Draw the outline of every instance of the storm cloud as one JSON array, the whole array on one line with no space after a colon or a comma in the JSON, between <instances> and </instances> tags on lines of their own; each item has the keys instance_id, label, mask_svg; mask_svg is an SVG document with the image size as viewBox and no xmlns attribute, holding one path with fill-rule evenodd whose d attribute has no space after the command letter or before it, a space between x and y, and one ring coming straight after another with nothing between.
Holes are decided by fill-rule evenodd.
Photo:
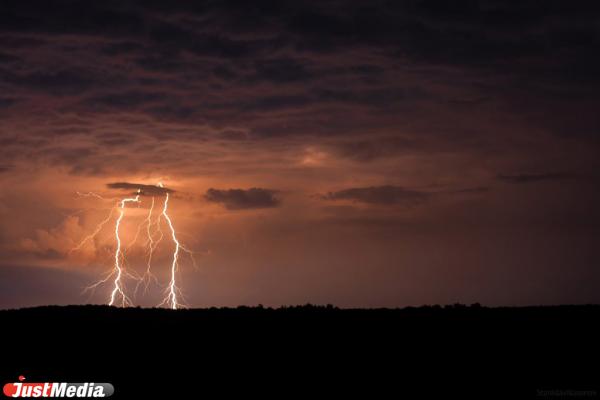
<instances>
[{"instance_id":1,"label":"storm cloud","mask_svg":"<svg viewBox=\"0 0 600 400\"><path fill-rule=\"evenodd\" d=\"M393 205L413 206L421 204L429 198L430 194L423 192L403 188L397 186L385 185L387 186L378 186L355 188L351 188L328 193L321 197L326 200L348 200L377 205L384 205L388 206Z\"/></svg>"},{"instance_id":2,"label":"storm cloud","mask_svg":"<svg viewBox=\"0 0 600 400\"><path fill-rule=\"evenodd\" d=\"M372 306L464 301L512 304L591 301L598 298L599 266L600 188L593 174L600 169L600 42L598 1L528 0L513 2L499 0L323 1L141 1L4 0L0 16L0 185L0 228L0 257L7 265L100 266L115 240L109 226L85 254L64 255L106 217L110 197L134 194L161 196L176 191L168 212L189 249L203 255L201 277L186 289L195 305L261 302L277 305L321 301L347 306ZM134 233L144 210L131 208L123 222L123 239ZM106 201L74 195L99 190ZM161 180L168 188L154 186Z\"/></svg>"},{"instance_id":3,"label":"storm cloud","mask_svg":"<svg viewBox=\"0 0 600 400\"><path fill-rule=\"evenodd\" d=\"M204 197L207 201L221 204L230 210L270 208L276 207L280 204L280 200L276 196L276 191L262 188L236 189L218 190L220 189L209 188L206 192Z\"/></svg>"},{"instance_id":4,"label":"storm cloud","mask_svg":"<svg viewBox=\"0 0 600 400\"><path fill-rule=\"evenodd\" d=\"M547 172L545 173L526 173L510 175L498 175L498 179L505 182L519 184L524 184L540 182L545 181L552 181L572 179L578 178L580 176L577 174L565 172Z\"/></svg>"},{"instance_id":5,"label":"storm cloud","mask_svg":"<svg viewBox=\"0 0 600 400\"><path fill-rule=\"evenodd\" d=\"M123 190L132 191L133 194L137 194L139 189L139 194L143 196L157 196L164 195L168 193L173 193L174 190L166 187L162 187L155 185L142 184L138 183L122 182L115 182L113 183L108 183L106 186L110 189L116 189Z\"/></svg>"}]
</instances>

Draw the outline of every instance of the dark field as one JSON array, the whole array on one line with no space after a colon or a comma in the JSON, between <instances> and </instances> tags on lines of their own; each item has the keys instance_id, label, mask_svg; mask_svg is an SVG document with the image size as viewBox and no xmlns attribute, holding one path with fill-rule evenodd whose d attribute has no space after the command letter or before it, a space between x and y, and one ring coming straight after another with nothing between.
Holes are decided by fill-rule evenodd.
<instances>
[{"instance_id":1,"label":"dark field","mask_svg":"<svg viewBox=\"0 0 600 400\"><path fill-rule=\"evenodd\" d=\"M15 381L21 373L30 382L111 382L115 388L114 398L143 398L152 395L168 398L369 398L442 398L456 395L477 397L598 398L600 393L599 348L600 306L576 306L501 308L450 306L395 309L349 310L309 306L275 309L259 308L167 310L159 309L120 309L102 306L45 307L0 311L0 325L2 332L2 384Z\"/></svg>"}]
</instances>

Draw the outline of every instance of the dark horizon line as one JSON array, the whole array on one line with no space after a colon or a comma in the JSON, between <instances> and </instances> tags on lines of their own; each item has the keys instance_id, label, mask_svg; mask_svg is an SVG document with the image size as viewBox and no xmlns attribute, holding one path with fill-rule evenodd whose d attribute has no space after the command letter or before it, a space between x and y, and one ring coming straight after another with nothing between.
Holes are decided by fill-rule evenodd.
<instances>
[{"instance_id":1,"label":"dark horizon line","mask_svg":"<svg viewBox=\"0 0 600 400\"><path fill-rule=\"evenodd\" d=\"M189 312L196 311L238 311L253 310L266 311L307 310L366 311L400 311L423 310L475 310L482 309L491 310L514 309L545 309L568 308L600 308L600 303L570 304L534 305L498 306L486 306L479 303L465 304L461 303L447 304L425 304L418 306L390 307L341 307L330 304L319 304L305 303L307 304L287 305L283 305L275 307L267 306L260 304L254 306L242 305L231 307L227 306L219 307L214 306L208 307L204 307L182 308L174 310L162 307L144 307L140 306L126 307L113 306L102 304L81 304L59 305L44 305L15 308L0 308L0 312L21 311L29 311L45 309L79 309L83 308L94 309L105 309L129 311L133 310L140 311L159 311L180 312L185 311Z\"/></svg>"}]
</instances>

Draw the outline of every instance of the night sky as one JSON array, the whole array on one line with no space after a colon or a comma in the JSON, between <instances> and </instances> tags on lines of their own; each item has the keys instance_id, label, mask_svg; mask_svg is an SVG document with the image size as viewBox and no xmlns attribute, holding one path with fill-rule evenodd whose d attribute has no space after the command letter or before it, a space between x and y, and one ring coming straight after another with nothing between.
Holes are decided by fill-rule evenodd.
<instances>
[{"instance_id":1,"label":"night sky","mask_svg":"<svg viewBox=\"0 0 600 400\"><path fill-rule=\"evenodd\" d=\"M183 256L178 280L189 307L329 303L344 307L389 307L454 302L494 305L600 303L600 94L600 4L596 1L117 1L2 1L0 5L0 308L47 304L105 303L111 286L99 286L93 294L81 290L110 271L114 248L114 221L78 251L70 251L106 217L115 200L142 189L142 204L128 206L123 224L123 240L128 246L148 210L150 198L170 194L170 213L182 241L195 255L197 267ZM160 284L137 296L135 304L155 306L167 281L172 245L165 239L152 264ZM144 267L144 247L133 245L127 251L128 269Z\"/></svg>"}]
</instances>

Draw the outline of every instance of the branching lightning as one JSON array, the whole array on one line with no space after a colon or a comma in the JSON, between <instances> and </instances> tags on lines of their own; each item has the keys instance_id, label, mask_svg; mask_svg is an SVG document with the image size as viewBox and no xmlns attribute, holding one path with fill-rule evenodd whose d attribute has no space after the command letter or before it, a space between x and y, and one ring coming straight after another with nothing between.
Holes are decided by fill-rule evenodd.
<instances>
[{"instance_id":1,"label":"branching lightning","mask_svg":"<svg viewBox=\"0 0 600 400\"><path fill-rule=\"evenodd\" d=\"M148 215L146 221L145 219L146 225L147 241L146 243L148 247L147 264L146 262L147 267L143 278L147 278L146 289L147 290L150 278L156 281L156 277L152 274L151 269L151 265L153 253L156 247L162 238L162 230L160 233L160 238L155 243L151 229L152 227L152 223L151 219L153 210L154 209L155 199L156 198L152 197L151 204ZM160 228L160 218L157 224L158 228Z\"/></svg>"},{"instance_id":2,"label":"branching lightning","mask_svg":"<svg viewBox=\"0 0 600 400\"><path fill-rule=\"evenodd\" d=\"M139 189L138 194L133 198L126 198L120 201L120 213L115 225L115 237L117 245L115 252L115 260L114 269L115 273L114 288L111 294L109 305L114 305L117 294L121 296L122 301L121 303L123 307L132 304L131 302L124 292L121 280L123 272L121 262L122 257L121 246L121 241L119 231L121 222L125 213L125 204L129 202L139 202Z\"/></svg>"},{"instance_id":3,"label":"branching lightning","mask_svg":"<svg viewBox=\"0 0 600 400\"><path fill-rule=\"evenodd\" d=\"M131 247L139 235L141 229L145 224L147 238L144 244L146 248L146 269L144 273L135 288L134 294L137 294L140 284L144 283L144 292L147 292L151 281L158 283L158 280L151 270L152 259L154 251L162 239L163 235L160 229L160 218L162 214L160 214L156 223L151 222L155 203L155 198L151 197L151 204L147 216L144 220L138 227L134 241L129 245ZM155 234L152 230L153 225L156 225L156 230L160 235L156 241L154 238Z\"/></svg>"},{"instance_id":4,"label":"branching lightning","mask_svg":"<svg viewBox=\"0 0 600 400\"><path fill-rule=\"evenodd\" d=\"M94 192L81 192L77 191L76 193L78 197L94 197L101 200L106 200L102 196Z\"/></svg>"},{"instance_id":5,"label":"branching lightning","mask_svg":"<svg viewBox=\"0 0 600 400\"><path fill-rule=\"evenodd\" d=\"M124 250L121 233L121 225L126 213L127 203L142 203L141 197L143 193L139 189L134 197L129 197L119 200L111 209L107 217L98 224L92 233L83 238L78 245L71 249L69 253L79 250L88 242L94 239L112 219L116 209L118 211L114 227L114 234L115 246L112 270L104 277L88 287L83 291L94 290L99 286L112 281L112 289L109 298L108 305L114 305L119 304L123 307L133 305L133 301L126 293L124 278L130 278L138 282L132 295L136 295L140 285L144 284L146 293L152 280L158 284L158 280L152 272L153 255L164 237L161 227L162 219L164 219L169 229L170 235L175 247L172 254L169 272L170 280L164 292L165 296L159 306L166 306L171 309L177 309L183 307L181 300L183 296L177 282L177 278L180 259L180 252L184 252L189 255L193 265L196 266L194 252L185 247L178 239L169 211L169 191L164 192L165 196L161 212L157 213L157 218L153 220L155 205L155 197L151 197L149 210L146 216L138 226L133 239ZM146 261L144 275L137 275L129 266L125 258L125 253L137 242L143 228L145 231L146 239L143 245L146 250ZM84 193L77 192L78 197L92 197L105 200L102 196L92 192ZM163 184L159 182L156 186L163 188Z\"/></svg>"},{"instance_id":6,"label":"branching lightning","mask_svg":"<svg viewBox=\"0 0 600 400\"><path fill-rule=\"evenodd\" d=\"M171 276L169 285L166 291L166 296L161 305L164 304L168 305L172 309L176 309L181 305L178 303L177 296L179 289L176 283L176 276L178 265L179 251L181 246L176 236L176 233L167 211L168 209L169 194L167 191L165 198L162 215L166 220L171 232L172 239L175 244L175 249L173 253L171 268ZM158 183L161 188L163 183Z\"/></svg>"},{"instance_id":7,"label":"branching lightning","mask_svg":"<svg viewBox=\"0 0 600 400\"><path fill-rule=\"evenodd\" d=\"M107 223L111 220L114 210L118 207L119 203L112 207L107 217L102 221L98 224L93 232L82 239L79 244L74 247L70 249L69 254L79 250L88 242L94 239L100 232Z\"/></svg>"}]
</instances>

